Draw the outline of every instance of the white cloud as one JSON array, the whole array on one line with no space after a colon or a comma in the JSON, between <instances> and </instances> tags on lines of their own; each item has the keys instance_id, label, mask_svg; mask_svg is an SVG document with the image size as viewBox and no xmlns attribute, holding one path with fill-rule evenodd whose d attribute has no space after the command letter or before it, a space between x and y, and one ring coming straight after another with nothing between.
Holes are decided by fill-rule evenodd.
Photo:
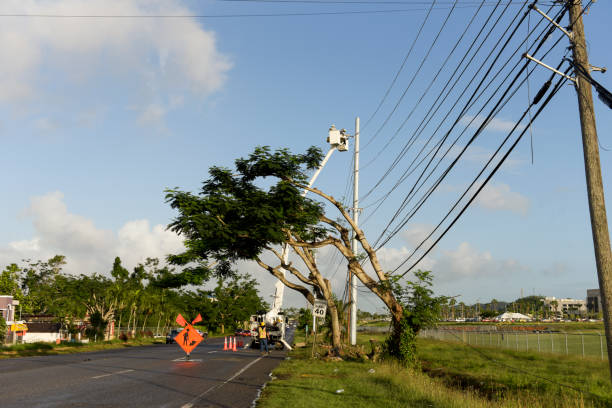
<instances>
[{"instance_id":1,"label":"white cloud","mask_svg":"<svg viewBox=\"0 0 612 408\"><path fill-rule=\"evenodd\" d=\"M94 272L103 273L109 271L115 256L120 256L126 266L132 267L150 257L164 258L168 254L179 251L182 247L182 240L175 234L166 230L163 225L150 226L147 220L128 221L117 233L96 227L91 219L68 212L62 192L54 192L46 195L32 198L30 207L26 210L26 215L32 218L36 236L29 240L16 241L8 244L6 248L0 248L0 265L19 262L23 259L47 259L56 254L61 254L67 257L66 271L72 273L82 273L89 274Z\"/></svg>"},{"instance_id":2,"label":"white cloud","mask_svg":"<svg viewBox=\"0 0 612 408\"><path fill-rule=\"evenodd\" d=\"M487 184L476 199L476 203L483 208L490 210L495 210L510 211L522 215L526 215L529 208L529 199L518 192L511 191L510 187L506 184L499 183L501 184Z\"/></svg>"},{"instance_id":3,"label":"white cloud","mask_svg":"<svg viewBox=\"0 0 612 408\"><path fill-rule=\"evenodd\" d=\"M423 240L432 230L434 226L427 224L412 224L410 228L405 230L401 233L401 237L412 246L415 247L420 244Z\"/></svg>"},{"instance_id":4,"label":"white cloud","mask_svg":"<svg viewBox=\"0 0 612 408\"><path fill-rule=\"evenodd\" d=\"M501 132L507 132L511 131L516 124L516 122L494 117L489 121L484 130L494 131ZM479 128L485 121L486 117L480 114L475 116L471 115L464 115L461 119L461 123L465 125L469 124L469 128ZM521 131L526 127L520 123L514 131Z\"/></svg>"},{"instance_id":5,"label":"white cloud","mask_svg":"<svg viewBox=\"0 0 612 408\"><path fill-rule=\"evenodd\" d=\"M139 123L144 125L149 124L158 124L158 125L163 123L167 112L167 109L159 104L151 103L142 110L138 119Z\"/></svg>"},{"instance_id":6,"label":"white cloud","mask_svg":"<svg viewBox=\"0 0 612 408\"><path fill-rule=\"evenodd\" d=\"M57 100L71 91L78 92L106 81L115 84L118 90L126 91L143 100L133 101L146 107L154 100L168 100L169 107L185 93L202 97L221 88L231 64L229 58L218 51L214 33L204 29L197 19L97 18L9 18L0 27L0 86L3 90L0 101L10 104L39 99L52 93ZM163 14L187 15L192 14L182 1L175 0L7 0L2 3L2 12L13 14L124 15ZM62 87L62 94L48 90L49 86Z\"/></svg>"}]
</instances>

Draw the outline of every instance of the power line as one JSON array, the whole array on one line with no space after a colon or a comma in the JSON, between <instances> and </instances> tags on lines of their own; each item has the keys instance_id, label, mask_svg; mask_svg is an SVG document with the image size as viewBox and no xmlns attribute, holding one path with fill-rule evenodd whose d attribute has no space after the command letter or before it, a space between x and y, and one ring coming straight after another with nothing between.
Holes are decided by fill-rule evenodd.
<instances>
[{"instance_id":1,"label":"power line","mask_svg":"<svg viewBox=\"0 0 612 408\"><path fill-rule=\"evenodd\" d=\"M487 162L464 192L438 224L434 228L402 263L395 268L394 272L406 263L438 229L448 217L474 185L507 141L518 125L523 120L525 113L516 123L515 127L512 130L506 137L495 152L491 156ZM419 205L420 207L425 201L437 187L446 173L446 171L434 184ZM534 71L532 70L522 81L512 94L503 105L505 105L528 78L528 77ZM539 103L539 97L536 97L532 103L530 99L526 113L527 111L528 113L532 105ZM547 90L552 80L552 77L546 84L548 85L542 88L538 95L542 93L542 90ZM407 222L414 214L414 211L411 216L406 219ZM529 122L533 122L533 118L530 116ZM503 106L501 106L498 110L502 110ZM517 76L517 79L520 75L520 72Z\"/></svg>"},{"instance_id":2,"label":"power line","mask_svg":"<svg viewBox=\"0 0 612 408\"><path fill-rule=\"evenodd\" d=\"M414 268L438 243L459 219L482 190L486 186L488 182L496 173L507 158L517 145L527 130L525 127L520 134L504 155L469 200L437 239L432 244L422 256L408 268L405 272L400 275L402 277ZM534 115L532 121L534 121L548 104L552 98L559 90L567 80L566 78L562 77L558 81L553 90L549 94L540 107ZM517 124L513 128L510 134L516 129ZM527 113L525 112L523 116Z\"/></svg>"},{"instance_id":3,"label":"power line","mask_svg":"<svg viewBox=\"0 0 612 408\"><path fill-rule=\"evenodd\" d=\"M453 1L438 1L434 0L428 1L413 1L391 0L383 0L379 1L373 0L349 0L345 1L337 0L217 0L223 2L227 2L246 3L250 2L261 3L275 3L298 4L365 4L369 5L390 4L426 5L429 5L433 3L442 4L442 5L447 4L448 5L453 3ZM459 3L463 6L468 6L479 5L480 1L463 1ZM508 1L504 4L524 5L522 0L520 1ZM486 5L495 4L495 1L485 1Z\"/></svg>"},{"instance_id":4,"label":"power line","mask_svg":"<svg viewBox=\"0 0 612 408\"><path fill-rule=\"evenodd\" d=\"M411 45L393 79L375 110L366 121L363 127L364 131L368 125L378 112L388 96L391 90L395 84L407 61L412 52L415 45L418 40L436 2L434 0L431 4L431 6L423 20L415 37ZM364 147L364 149L368 147L373 140L372 138Z\"/></svg>"},{"instance_id":5,"label":"power line","mask_svg":"<svg viewBox=\"0 0 612 408\"><path fill-rule=\"evenodd\" d=\"M418 210L431 195L435 189L436 189L468 147L478 135L480 131L487 123L497 112L492 111L483 122L483 123L479 129L469 141L451 164L434 183L415 206L413 208L408 216L406 216L402 222L390 236L391 237L397 233L416 213ZM464 130L455 140L447 150L418 189L420 189L450 151L450 150L456 143L463 134L470 124L467 124ZM542 37L533 53L537 53L548 37L548 33ZM558 44L562 38L561 35L557 40L543 56L544 57L550 53ZM506 104L518 89L518 87L506 101L499 107L498 112ZM514 80L513 83L517 80L522 71L526 69L528 64L526 63ZM566 12L564 8L557 17L560 20ZM519 88L528 79L529 75L520 82ZM505 81L505 79L498 87L494 94L498 91ZM478 113L479 115L486 103ZM469 122L471 123L474 121L475 117ZM520 49L521 45L516 49ZM388 242L389 237L385 242Z\"/></svg>"},{"instance_id":6,"label":"power line","mask_svg":"<svg viewBox=\"0 0 612 408\"><path fill-rule=\"evenodd\" d=\"M469 62L464 67L462 72L456 80L453 86L449 91L445 93L446 88L454 76L473 47L475 43L490 20L496 9L493 10L486 22L470 45L457 67L451 76L447 81L447 83L434 102L422 121L388 168L385 172L368 192L362 197L365 199L382 183L405 155L415 139L416 134L421 128L421 134L424 129L423 123L429 115L442 94L446 95L434 113L430 117L426 124L428 124L449 95L465 72L497 25L506 11L507 6L498 17L491 27L486 37L480 44L472 56ZM484 67L484 62L488 61L493 52L492 50L484 61L478 71ZM457 103L463 94L475 78L473 75L473 79L469 82L464 91L457 100ZM520 9L513 20L514 21L520 14ZM496 46L501 42L503 36L499 39ZM507 30L511 27L512 23L509 23ZM393 137L397 135L400 129L398 129Z\"/></svg>"},{"instance_id":7,"label":"power line","mask_svg":"<svg viewBox=\"0 0 612 408\"><path fill-rule=\"evenodd\" d=\"M408 91L411 87L422 68L436 44L439 38L455 9L458 0L455 0L452 7L446 17L442 25L438 31L435 37L430 46L413 75L408 85L404 90L402 94L391 111L387 116L368 143L368 144L375 140L385 126L394 114L403 100Z\"/></svg>"},{"instance_id":8,"label":"power line","mask_svg":"<svg viewBox=\"0 0 612 408\"><path fill-rule=\"evenodd\" d=\"M412 115L423 99L428 93L432 86L435 82L458 46L467 32L480 11L485 0L483 0L480 6L476 11L460 36L433 78L426 89L422 94L409 114L400 127L391 138L375 156L367 163L362 168L364 169L376 161L382 153L396 137L403 126ZM403 67L403 63L395 77L385 96L372 116L373 117L381 106ZM497 8L497 5L483 26L481 30L483 29ZM409 55L408 53L404 60L404 64ZM424 20L423 24L425 24Z\"/></svg>"},{"instance_id":9,"label":"power line","mask_svg":"<svg viewBox=\"0 0 612 408\"><path fill-rule=\"evenodd\" d=\"M505 102L503 102L495 112L496 107L485 119L478 130L462 150L451 164L434 183L419 201L412 209L402 222L388 238L385 243L393 236L412 218L443 180L460 158L468 147L479 134L484 125L499 112L516 92L518 87ZM504 79L484 105L466 126L460 134L449 147L434 167L415 192L421 189L421 188L441 163L455 145L459 139L465 132L484 108L505 82ZM562 38L561 35L558 39L544 55L544 57L556 47ZM546 37L546 35L540 42L534 52L535 54L543 44ZM528 78L528 76L522 80L519 86L522 86ZM507 75L506 80L516 68L516 65ZM512 83L514 83L518 78L519 73ZM501 72L501 69L492 80ZM407 196L409 202L412 199ZM522 73L525 68L520 71ZM402 208L406 208L404 204Z\"/></svg>"},{"instance_id":10,"label":"power line","mask_svg":"<svg viewBox=\"0 0 612 408\"><path fill-rule=\"evenodd\" d=\"M384 230L381 233L377 239L375 245L378 245L378 243L389 229L396 217L403 209L407 204L408 197L411 195L414 189L437 154L442 146L443 143L448 137L454 128L460 121L467 110L469 104L475 97L481 87L482 87L484 79L489 75L501 55L506 48L526 17L526 13L525 13L514 28L499 50L493 61L489 67L478 85L469 98L465 107L459 112L450 129L443 138L436 151L420 175L415 184L411 189L399 208L391 218ZM384 241L383 245L391 239L400 230L396 229L394 233L390 234ZM512 25L509 25L504 32L498 43L502 40Z\"/></svg>"},{"instance_id":11,"label":"power line","mask_svg":"<svg viewBox=\"0 0 612 408\"><path fill-rule=\"evenodd\" d=\"M21 13L0 13L0 18L4 17L25 18L46 18L69 19L167 19L186 19L195 18L199 19L218 18L233 18L256 17L281 17L304 16L341 15L376 14L398 13L420 11L425 11L429 8L406 8L402 9L370 10L340 11L318 12L301 12L279 13L264 13L220 14L213 14L209 15L195 14L170 15L166 14L130 14L123 15L101 14L97 15L91 14L64 14L42 13L33 13L29 14ZM442 7L438 9L448 9L451 7Z\"/></svg>"}]
</instances>

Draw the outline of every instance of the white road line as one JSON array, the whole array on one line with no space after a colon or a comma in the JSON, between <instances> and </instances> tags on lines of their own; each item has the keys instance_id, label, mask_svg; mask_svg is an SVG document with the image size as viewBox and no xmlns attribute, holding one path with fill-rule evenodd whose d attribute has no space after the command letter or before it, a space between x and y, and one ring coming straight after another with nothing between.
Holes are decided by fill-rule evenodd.
<instances>
[{"instance_id":1,"label":"white road line","mask_svg":"<svg viewBox=\"0 0 612 408\"><path fill-rule=\"evenodd\" d=\"M181 406L181 408L192 408L195 402L201 398L205 395L214 390L221 387L229 382L233 380L245 371L251 366L256 363L264 357L259 357L252 361L245 366L229 378L222 383L214 386L205 391L197 396L188 403Z\"/></svg>"},{"instance_id":2,"label":"white road line","mask_svg":"<svg viewBox=\"0 0 612 408\"><path fill-rule=\"evenodd\" d=\"M112 373L91 377L93 379L97 379L101 378L118 374L122 374L135 371L132 369L127 369L129 370L124 370Z\"/></svg>"}]
</instances>

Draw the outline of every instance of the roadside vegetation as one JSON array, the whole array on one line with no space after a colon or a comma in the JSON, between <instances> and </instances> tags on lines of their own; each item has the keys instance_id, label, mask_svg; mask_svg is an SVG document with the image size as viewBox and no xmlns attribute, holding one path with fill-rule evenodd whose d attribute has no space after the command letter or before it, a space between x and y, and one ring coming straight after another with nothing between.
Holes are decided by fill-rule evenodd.
<instances>
[{"instance_id":1,"label":"roadside vegetation","mask_svg":"<svg viewBox=\"0 0 612 408\"><path fill-rule=\"evenodd\" d=\"M64 341L58 344L42 342L17 344L15 345L0 346L0 359L20 357L40 356L99 351L110 349L115 349L127 347L142 346L165 343L165 338L155 338L146 336L133 338L126 341L116 339L114 340L86 343Z\"/></svg>"},{"instance_id":2,"label":"roadside vegetation","mask_svg":"<svg viewBox=\"0 0 612 408\"><path fill-rule=\"evenodd\" d=\"M240 274L224 264L213 268L184 268L177 270L169 264L163 264L158 259L150 258L128 271L117 256L111 264L108 273L75 276L64 272L65 256L58 255L46 261L25 261L21 264L11 264L0 272L0 295L11 295L20 302L16 318L30 316L44 318L46 323L60 324L62 338L87 338L91 341L110 340L111 325L114 321L114 334L124 341L130 338L165 334L176 325L175 319L179 313L191 320L200 313L203 318L202 324L208 332L231 333L252 315L268 307L259 294L257 281L250 276ZM210 279L216 279L216 286L209 291L197 286ZM4 320L0 320L0 346L6 338L7 329ZM195 285L189 291L183 288L187 285Z\"/></svg>"},{"instance_id":3,"label":"roadside vegetation","mask_svg":"<svg viewBox=\"0 0 612 408\"><path fill-rule=\"evenodd\" d=\"M304 345L291 353L272 374L272 379L265 388L257 406L261 408L283 407L290 403L292 407L324 406L329 407L584 407L606 407L612 405L612 389L608 375L607 362L546 354L537 354L470 346L427 339L417 339L417 364L407 367L389 359L375 362L370 359L372 345L384 343L386 336L382 334L359 334L358 347L343 360L323 357L327 346L320 344L313 349L311 341L306 342L301 332L295 340Z\"/></svg>"}]
</instances>

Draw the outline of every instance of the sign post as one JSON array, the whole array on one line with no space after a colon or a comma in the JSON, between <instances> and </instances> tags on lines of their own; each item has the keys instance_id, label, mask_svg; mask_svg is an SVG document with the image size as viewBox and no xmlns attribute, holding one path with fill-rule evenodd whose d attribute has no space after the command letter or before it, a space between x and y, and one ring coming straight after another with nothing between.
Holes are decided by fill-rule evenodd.
<instances>
[{"instance_id":1,"label":"sign post","mask_svg":"<svg viewBox=\"0 0 612 408\"><path fill-rule=\"evenodd\" d=\"M316 342L317 334L317 318L325 318L326 314L327 304L325 300L315 299L313 306L313 330L314 334L313 345L311 353L311 358L314 354L314 350Z\"/></svg>"}]
</instances>

